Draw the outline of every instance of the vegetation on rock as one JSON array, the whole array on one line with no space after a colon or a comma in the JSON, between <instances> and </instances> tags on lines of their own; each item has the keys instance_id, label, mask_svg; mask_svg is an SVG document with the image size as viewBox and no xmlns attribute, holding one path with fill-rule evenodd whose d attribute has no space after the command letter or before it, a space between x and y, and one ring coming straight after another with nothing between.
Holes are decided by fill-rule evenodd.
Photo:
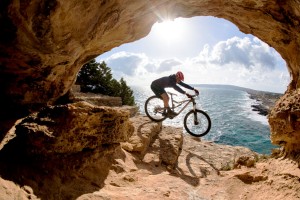
<instances>
[{"instance_id":1,"label":"vegetation on rock","mask_svg":"<svg viewBox=\"0 0 300 200\"><path fill-rule=\"evenodd\" d=\"M115 79L112 76L111 70L104 61L101 63L97 63L95 59L92 60L85 64L78 73L77 78L76 84L79 84L81 87L81 92L89 92L101 94L118 97L121 97L123 105L134 105L135 102L132 89L128 86L125 80L122 77L119 82Z\"/></svg>"}]
</instances>

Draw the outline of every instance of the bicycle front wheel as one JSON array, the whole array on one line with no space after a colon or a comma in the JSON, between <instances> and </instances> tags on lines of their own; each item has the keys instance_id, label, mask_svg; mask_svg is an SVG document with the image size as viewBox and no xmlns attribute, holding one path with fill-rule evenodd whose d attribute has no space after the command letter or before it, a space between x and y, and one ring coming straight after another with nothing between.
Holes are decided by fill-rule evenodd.
<instances>
[{"instance_id":1,"label":"bicycle front wheel","mask_svg":"<svg viewBox=\"0 0 300 200\"><path fill-rule=\"evenodd\" d=\"M211 125L211 121L209 116L208 115L208 114L201 110L197 110L197 109L194 111L192 110L187 113L184 119L184 126L187 132L191 135L197 137L201 137L205 135L210 131Z\"/></svg>"},{"instance_id":2,"label":"bicycle front wheel","mask_svg":"<svg viewBox=\"0 0 300 200\"><path fill-rule=\"evenodd\" d=\"M144 106L146 115L153 121L158 122L160 122L166 119L167 118L163 115L164 109L164 107L163 100L156 96L150 96L146 101Z\"/></svg>"}]
</instances>

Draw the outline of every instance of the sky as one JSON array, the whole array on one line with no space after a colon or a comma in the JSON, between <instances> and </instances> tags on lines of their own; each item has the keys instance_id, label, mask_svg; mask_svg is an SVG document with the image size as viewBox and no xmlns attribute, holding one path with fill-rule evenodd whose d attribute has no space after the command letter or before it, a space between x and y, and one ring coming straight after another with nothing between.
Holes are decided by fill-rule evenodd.
<instances>
[{"instance_id":1,"label":"sky","mask_svg":"<svg viewBox=\"0 0 300 200\"><path fill-rule=\"evenodd\" d=\"M285 62L279 54L272 48L268 45L252 35L243 33L232 23L223 19L212 17L205 17L184 18L177 18L172 21L166 21L159 23L155 23L152 27L151 32L145 37L135 42L124 44L111 50L95 58L97 62L106 62L108 67L110 67L114 78L118 80L123 77L128 85L150 86L151 82L156 79L164 76L168 76L179 71L183 71L185 78L184 82L190 84L226 84L239 86L264 91L283 93L287 88L290 78Z\"/></svg>"}]
</instances>

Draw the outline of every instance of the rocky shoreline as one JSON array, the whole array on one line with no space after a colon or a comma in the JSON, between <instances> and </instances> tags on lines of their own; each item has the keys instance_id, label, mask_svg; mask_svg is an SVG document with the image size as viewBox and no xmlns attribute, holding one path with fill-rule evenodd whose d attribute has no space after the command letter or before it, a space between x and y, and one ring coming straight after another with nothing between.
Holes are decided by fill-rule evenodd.
<instances>
[{"instance_id":1,"label":"rocky shoreline","mask_svg":"<svg viewBox=\"0 0 300 200\"><path fill-rule=\"evenodd\" d=\"M227 85L209 84L200 84L194 86L205 87L209 87L220 88L238 90L243 91L248 93L250 99L256 100L251 106L253 111L259 112L257 113L264 116L266 116L268 115L273 106L274 108L276 101L284 94L271 92L264 91L260 91L242 87L231 85Z\"/></svg>"},{"instance_id":2,"label":"rocky shoreline","mask_svg":"<svg viewBox=\"0 0 300 200\"><path fill-rule=\"evenodd\" d=\"M244 90L250 95L250 99L252 99L256 100L255 104L252 104L251 106L253 111L259 112L257 113L264 116L267 116L272 107L274 106L276 102L283 94L277 93L268 92L252 90L248 89L250 90Z\"/></svg>"}]
</instances>

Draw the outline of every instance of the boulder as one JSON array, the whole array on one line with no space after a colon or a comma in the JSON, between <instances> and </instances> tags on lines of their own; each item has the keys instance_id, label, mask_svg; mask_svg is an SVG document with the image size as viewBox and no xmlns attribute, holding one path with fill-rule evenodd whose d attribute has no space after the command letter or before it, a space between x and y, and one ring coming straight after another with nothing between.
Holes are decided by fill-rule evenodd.
<instances>
[{"instance_id":1,"label":"boulder","mask_svg":"<svg viewBox=\"0 0 300 200\"><path fill-rule=\"evenodd\" d=\"M153 138L161 131L162 125L161 123L152 122L147 116L142 115L138 115L134 117L129 120L133 123L134 128L134 132L130 138L126 142L122 143L122 148L130 152L139 152L140 154L144 154L149 146Z\"/></svg>"},{"instance_id":2,"label":"boulder","mask_svg":"<svg viewBox=\"0 0 300 200\"><path fill-rule=\"evenodd\" d=\"M16 127L16 133L17 137L21 137L27 146L27 150L38 154L61 153L72 153L79 152L85 149L94 149L99 146L106 144L116 144L127 141L133 133L134 128L129 120L129 112L108 107L103 107L95 106L83 101L75 103L63 105L51 106L46 107L39 112L33 114L23 119Z\"/></svg>"}]
</instances>

